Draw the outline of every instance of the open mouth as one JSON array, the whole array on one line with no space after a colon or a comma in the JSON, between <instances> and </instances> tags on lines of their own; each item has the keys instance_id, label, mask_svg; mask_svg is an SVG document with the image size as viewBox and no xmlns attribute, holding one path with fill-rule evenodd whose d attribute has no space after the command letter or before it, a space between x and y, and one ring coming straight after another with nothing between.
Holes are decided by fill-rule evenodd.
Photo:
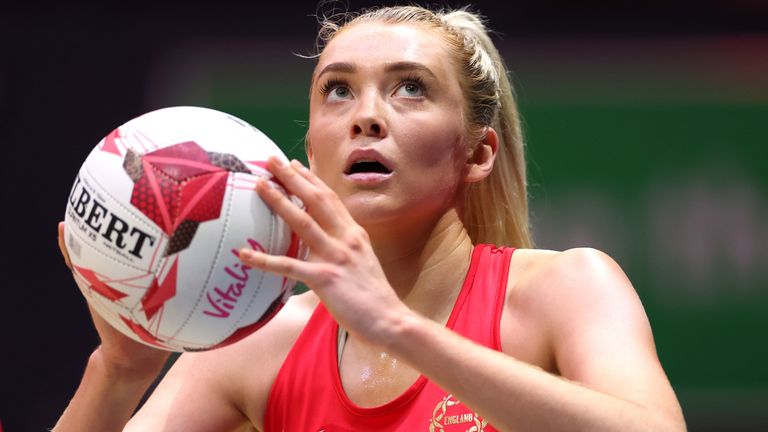
<instances>
[{"instance_id":1,"label":"open mouth","mask_svg":"<svg viewBox=\"0 0 768 432\"><path fill-rule=\"evenodd\" d=\"M347 170L346 173L347 175L364 173L369 173L390 174L392 171L381 163L377 161L368 161L362 160L352 164Z\"/></svg>"}]
</instances>

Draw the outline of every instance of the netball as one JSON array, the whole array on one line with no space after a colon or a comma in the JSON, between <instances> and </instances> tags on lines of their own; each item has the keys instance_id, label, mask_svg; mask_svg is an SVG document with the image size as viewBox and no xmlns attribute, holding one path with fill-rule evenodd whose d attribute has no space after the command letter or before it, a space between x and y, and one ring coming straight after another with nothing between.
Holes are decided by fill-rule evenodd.
<instances>
[{"instance_id":1,"label":"netball","mask_svg":"<svg viewBox=\"0 0 768 432\"><path fill-rule=\"evenodd\" d=\"M275 255L297 256L298 241L287 225L262 202L254 189L259 178L268 179L273 187L282 190L265 168L266 159L275 155L285 160L285 155L267 136L246 122L223 112L200 107L170 107L146 113L121 125L102 139L88 155L77 174L66 205L65 220L65 240L77 285L93 309L114 327L139 342L169 351L194 351L211 349L235 342L260 328L280 309L292 292L294 282L284 277L259 271L240 262L237 251L245 246Z\"/></svg>"}]
</instances>

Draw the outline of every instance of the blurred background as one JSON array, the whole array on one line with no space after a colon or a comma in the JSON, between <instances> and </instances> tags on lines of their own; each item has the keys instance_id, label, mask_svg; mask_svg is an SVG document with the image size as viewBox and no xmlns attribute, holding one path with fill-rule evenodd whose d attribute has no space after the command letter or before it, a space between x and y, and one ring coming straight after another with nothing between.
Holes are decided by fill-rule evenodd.
<instances>
[{"instance_id":1,"label":"blurred background","mask_svg":"<svg viewBox=\"0 0 768 432\"><path fill-rule=\"evenodd\" d=\"M768 431L768 38L768 3L760 0L645 1L485 0L471 3L485 15L513 75L527 138L532 215L538 246L553 249L592 245L609 253L624 267L643 301L654 329L659 355L682 404L691 431ZM65 201L77 171L88 152L113 128L146 111L173 105L200 105L227 111L252 123L275 140L289 156L304 160L302 139L306 129L308 84L314 61L299 57L314 51L316 1L268 2L223 0L203 2L173 0L162 2L57 3L33 2L0 4L0 139L3 167L3 268L0 361L0 419L6 432L42 430L52 427L76 388L88 356L98 342L85 305L60 258L56 243L56 222L63 218ZM351 10L377 3L351 0ZM460 7L460 2L429 2Z\"/></svg>"}]
</instances>

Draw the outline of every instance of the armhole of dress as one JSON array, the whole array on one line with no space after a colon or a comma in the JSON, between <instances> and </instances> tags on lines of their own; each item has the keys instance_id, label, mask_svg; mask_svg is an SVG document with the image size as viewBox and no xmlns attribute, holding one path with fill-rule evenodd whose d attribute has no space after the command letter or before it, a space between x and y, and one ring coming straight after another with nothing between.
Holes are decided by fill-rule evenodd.
<instances>
[{"instance_id":1,"label":"armhole of dress","mask_svg":"<svg viewBox=\"0 0 768 432\"><path fill-rule=\"evenodd\" d=\"M337 366L340 370L341 363L343 350L346 343L347 338L348 334L341 326L338 326L337 331L337 362L338 362Z\"/></svg>"},{"instance_id":2,"label":"armhole of dress","mask_svg":"<svg viewBox=\"0 0 768 432\"><path fill-rule=\"evenodd\" d=\"M493 337L494 349L501 352L503 351L503 347L501 345L501 321L507 296L509 276L509 271L511 264L511 260L514 256L515 248L505 248L505 251L499 274L499 283L497 287L496 302L495 306L492 333L493 331Z\"/></svg>"}]
</instances>

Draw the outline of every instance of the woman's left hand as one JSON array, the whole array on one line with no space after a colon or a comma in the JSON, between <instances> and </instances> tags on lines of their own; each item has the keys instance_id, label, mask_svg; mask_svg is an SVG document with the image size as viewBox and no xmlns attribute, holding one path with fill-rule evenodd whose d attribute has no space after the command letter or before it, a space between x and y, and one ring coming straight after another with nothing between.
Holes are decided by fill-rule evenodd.
<instances>
[{"instance_id":1,"label":"woman's left hand","mask_svg":"<svg viewBox=\"0 0 768 432\"><path fill-rule=\"evenodd\" d=\"M374 252L367 233L352 217L336 193L299 162L294 160L288 165L273 156L268 162L267 167L281 184L304 203L306 211L301 208L282 192L269 185L267 181L259 181L256 188L259 195L279 217L283 218L309 249L309 257L305 260L267 254L249 249L240 250L240 258L247 265L294 279L302 282L315 292L326 307L344 329L375 344L386 345L388 330L402 313L408 313L409 309L400 300L390 285Z\"/></svg>"}]
</instances>

